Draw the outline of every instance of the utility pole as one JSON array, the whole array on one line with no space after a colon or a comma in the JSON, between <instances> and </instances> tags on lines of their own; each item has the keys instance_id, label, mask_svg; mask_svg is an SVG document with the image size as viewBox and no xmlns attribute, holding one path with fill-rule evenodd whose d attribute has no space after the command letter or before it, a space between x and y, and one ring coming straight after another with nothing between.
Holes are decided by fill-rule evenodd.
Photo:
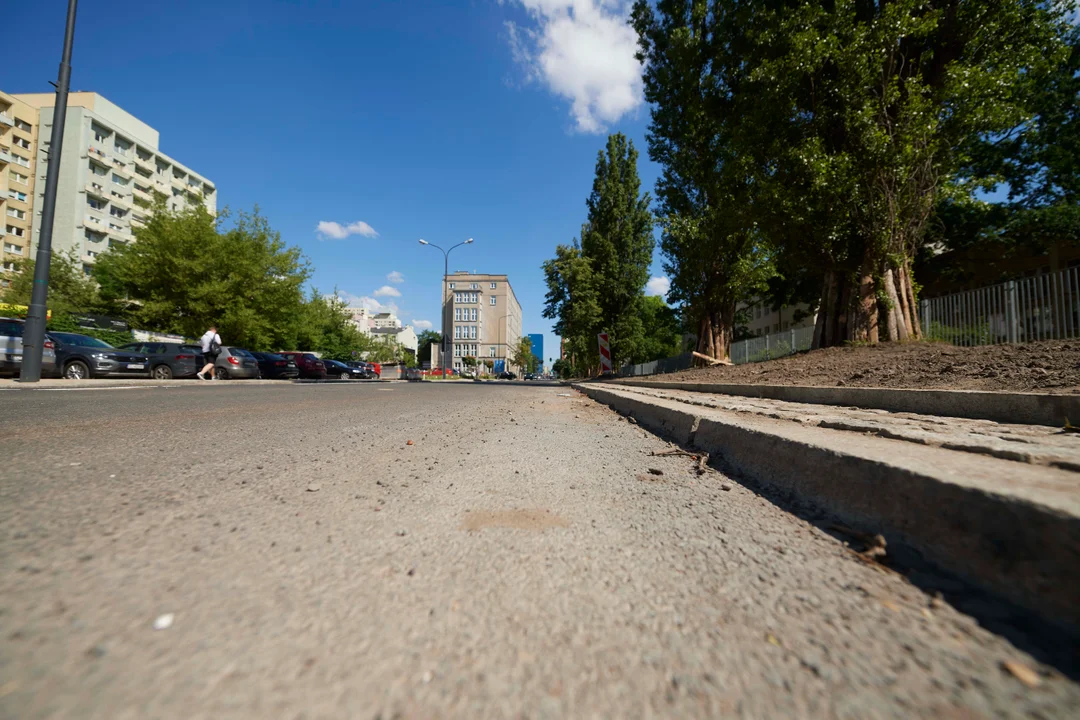
<instances>
[{"instance_id":1,"label":"utility pole","mask_svg":"<svg viewBox=\"0 0 1080 720\"><path fill-rule=\"evenodd\" d=\"M31 299L23 332L23 359L18 382L36 382L40 380L47 314L47 299L51 257L52 236L54 220L58 179L60 167L70 79L71 59L76 16L77 0L68 0L68 7L63 49L56 87L56 97L47 166L46 183Z\"/></svg>"},{"instance_id":2,"label":"utility pole","mask_svg":"<svg viewBox=\"0 0 1080 720\"><path fill-rule=\"evenodd\" d=\"M473 243L473 238L468 239L446 250L423 239L418 240L420 244L433 247L444 253L444 273L441 294L441 303L440 312L442 316L440 354L442 364L443 378L446 379L446 371L450 354L450 339L447 334L446 321L446 303L448 287L448 257L450 252L459 246Z\"/></svg>"}]
</instances>

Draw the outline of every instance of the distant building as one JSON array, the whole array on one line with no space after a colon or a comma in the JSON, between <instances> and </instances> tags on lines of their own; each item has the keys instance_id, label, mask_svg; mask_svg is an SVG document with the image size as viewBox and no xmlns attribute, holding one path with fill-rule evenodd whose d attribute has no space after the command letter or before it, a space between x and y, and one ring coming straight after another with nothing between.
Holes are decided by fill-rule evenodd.
<instances>
[{"instance_id":1,"label":"distant building","mask_svg":"<svg viewBox=\"0 0 1080 720\"><path fill-rule=\"evenodd\" d=\"M532 354L537 360L539 369L544 369L544 338L543 334L528 334L531 344L531 350Z\"/></svg>"},{"instance_id":2,"label":"distant building","mask_svg":"<svg viewBox=\"0 0 1080 720\"><path fill-rule=\"evenodd\" d=\"M0 91L0 206L5 211L0 219L0 289L8 286L10 280L2 274L14 270L16 261L28 260L35 226L33 208L37 175L36 164L38 140L38 109Z\"/></svg>"},{"instance_id":3,"label":"distant building","mask_svg":"<svg viewBox=\"0 0 1080 720\"><path fill-rule=\"evenodd\" d=\"M411 326L404 327L376 327L370 332L375 338L387 342L394 341L401 347L410 351L415 354L418 349L418 337Z\"/></svg>"},{"instance_id":4,"label":"distant building","mask_svg":"<svg viewBox=\"0 0 1080 720\"><path fill-rule=\"evenodd\" d=\"M345 312L349 314L352 324L361 332L370 335L375 326L374 319L368 310L362 307L346 307Z\"/></svg>"},{"instance_id":5,"label":"distant building","mask_svg":"<svg viewBox=\"0 0 1080 720\"><path fill-rule=\"evenodd\" d=\"M482 362L491 360L496 372L507 368L511 350L522 338L522 311L506 274L480 274L459 271L447 276L443 302L444 324L453 343L452 367L457 370L464 369L464 358L471 356Z\"/></svg>"},{"instance_id":6,"label":"distant building","mask_svg":"<svg viewBox=\"0 0 1080 720\"><path fill-rule=\"evenodd\" d=\"M379 313L373 316L374 329L401 328L402 326L401 322L393 313L385 312L383 313Z\"/></svg>"},{"instance_id":7,"label":"distant building","mask_svg":"<svg viewBox=\"0 0 1080 720\"><path fill-rule=\"evenodd\" d=\"M803 304L784 306L775 311L765 300L756 300L751 303L738 303L737 311L746 311L748 320L746 325L752 335L759 337L796 328L809 327L816 323L816 313L810 311L810 306Z\"/></svg>"}]
</instances>

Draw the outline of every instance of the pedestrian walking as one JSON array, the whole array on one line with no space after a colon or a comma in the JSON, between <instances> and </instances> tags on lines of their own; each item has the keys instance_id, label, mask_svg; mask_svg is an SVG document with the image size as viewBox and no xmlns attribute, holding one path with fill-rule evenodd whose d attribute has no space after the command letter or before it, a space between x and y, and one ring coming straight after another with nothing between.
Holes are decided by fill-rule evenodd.
<instances>
[{"instance_id":1,"label":"pedestrian walking","mask_svg":"<svg viewBox=\"0 0 1080 720\"><path fill-rule=\"evenodd\" d=\"M197 373L197 377L202 380L206 380L205 373L209 371L211 379L216 379L215 366L217 358L220 352L222 342L220 336L217 332L216 326L211 326L208 330L201 338L201 346L206 362L205 366Z\"/></svg>"}]
</instances>

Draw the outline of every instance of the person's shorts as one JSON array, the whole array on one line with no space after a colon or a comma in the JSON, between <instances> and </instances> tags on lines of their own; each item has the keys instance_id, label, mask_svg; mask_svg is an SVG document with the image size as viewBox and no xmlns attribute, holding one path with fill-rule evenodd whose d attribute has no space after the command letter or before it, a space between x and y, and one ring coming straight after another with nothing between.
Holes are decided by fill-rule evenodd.
<instances>
[{"instance_id":1,"label":"person's shorts","mask_svg":"<svg viewBox=\"0 0 1080 720\"><path fill-rule=\"evenodd\" d=\"M208 364L215 364L218 357L219 353L211 353L207 352L204 353L205 363Z\"/></svg>"}]
</instances>

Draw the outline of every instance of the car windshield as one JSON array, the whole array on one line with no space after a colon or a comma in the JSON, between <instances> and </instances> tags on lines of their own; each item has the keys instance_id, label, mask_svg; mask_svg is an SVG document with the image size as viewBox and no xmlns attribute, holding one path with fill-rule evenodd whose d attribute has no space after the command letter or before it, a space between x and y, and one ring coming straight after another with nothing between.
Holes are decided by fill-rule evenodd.
<instances>
[{"instance_id":1,"label":"car windshield","mask_svg":"<svg viewBox=\"0 0 1080 720\"><path fill-rule=\"evenodd\" d=\"M58 333L54 332L49 334L53 337L66 344L83 347L109 349L116 349L107 343L96 338L84 335L73 333Z\"/></svg>"},{"instance_id":2,"label":"car windshield","mask_svg":"<svg viewBox=\"0 0 1080 720\"><path fill-rule=\"evenodd\" d=\"M312 361L320 361L320 359L316 356L310 353L307 353L302 356L307 360Z\"/></svg>"},{"instance_id":3,"label":"car windshield","mask_svg":"<svg viewBox=\"0 0 1080 720\"><path fill-rule=\"evenodd\" d=\"M230 348L229 350L230 354L236 357L249 358L253 357L249 352L243 349L239 348Z\"/></svg>"},{"instance_id":4,"label":"car windshield","mask_svg":"<svg viewBox=\"0 0 1080 720\"><path fill-rule=\"evenodd\" d=\"M265 360L277 361L290 360L282 355L271 353L259 353L260 357Z\"/></svg>"},{"instance_id":5,"label":"car windshield","mask_svg":"<svg viewBox=\"0 0 1080 720\"><path fill-rule=\"evenodd\" d=\"M323 360L323 363L328 366L337 367L342 367L342 364L336 361L327 359L328 360Z\"/></svg>"}]
</instances>

